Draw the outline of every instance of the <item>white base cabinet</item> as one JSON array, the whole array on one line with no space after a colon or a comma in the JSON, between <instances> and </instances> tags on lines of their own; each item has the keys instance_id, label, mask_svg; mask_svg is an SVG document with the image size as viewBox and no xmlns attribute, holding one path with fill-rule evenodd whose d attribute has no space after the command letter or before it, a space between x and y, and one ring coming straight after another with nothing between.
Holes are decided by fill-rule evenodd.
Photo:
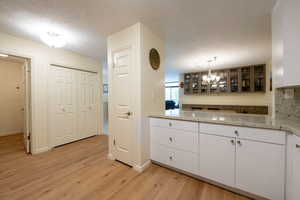
<instances>
[{"instance_id":1,"label":"white base cabinet","mask_svg":"<svg viewBox=\"0 0 300 200\"><path fill-rule=\"evenodd\" d=\"M151 131L151 159L160 163L165 164L178 169L195 174L198 174L198 165L199 161L198 150L198 124L194 122L187 122L170 120L160 119L154 119L154 118L150 120Z\"/></svg>"},{"instance_id":2,"label":"white base cabinet","mask_svg":"<svg viewBox=\"0 0 300 200\"><path fill-rule=\"evenodd\" d=\"M300 198L300 137L294 135L290 135L288 138L288 142L287 161L287 200L299 200Z\"/></svg>"},{"instance_id":3,"label":"white base cabinet","mask_svg":"<svg viewBox=\"0 0 300 200\"><path fill-rule=\"evenodd\" d=\"M210 124L151 118L150 120L151 136L151 159L158 162L193 174L236 189L258 196L274 200L281 200L285 199L285 166L286 144L286 133L281 131L262 129ZM300 148L293 152L294 157L292 165L294 169L300 169L300 152ZM294 178L292 182L295 188L300 188L299 183L294 183L296 179L300 180L300 170L293 170ZM291 196L295 196L299 197L298 191L294 190Z\"/></svg>"}]
</instances>

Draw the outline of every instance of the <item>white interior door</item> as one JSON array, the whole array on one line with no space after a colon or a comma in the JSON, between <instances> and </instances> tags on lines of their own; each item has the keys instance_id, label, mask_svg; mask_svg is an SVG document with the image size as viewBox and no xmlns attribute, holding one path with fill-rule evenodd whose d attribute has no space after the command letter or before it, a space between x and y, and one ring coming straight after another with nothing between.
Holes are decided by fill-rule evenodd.
<instances>
[{"instance_id":1,"label":"white interior door","mask_svg":"<svg viewBox=\"0 0 300 200\"><path fill-rule=\"evenodd\" d=\"M63 144L76 140L76 99L77 101L76 92L76 71L69 69L62 68L58 67L51 67L51 71L50 96L50 129L50 133L53 146L57 146Z\"/></svg>"},{"instance_id":2,"label":"white interior door","mask_svg":"<svg viewBox=\"0 0 300 200\"><path fill-rule=\"evenodd\" d=\"M78 109L79 113L78 114L78 127L79 133L78 133L80 138L91 137L89 136L97 135L98 127L97 105L98 97L97 99L98 91L97 93L98 87L98 79L97 74L93 73L85 72L79 72L79 76L78 97L79 102Z\"/></svg>"},{"instance_id":3,"label":"white interior door","mask_svg":"<svg viewBox=\"0 0 300 200\"><path fill-rule=\"evenodd\" d=\"M127 48L119 51L114 51L112 55L113 62L112 71L111 91L110 91L112 107L109 114L111 115L110 122L110 132L113 138L113 151L114 157L118 160L123 162L129 165L132 165L132 142L133 126L131 96L131 78L130 73L132 65L131 57L132 53L131 48Z\"/></svg>"},{"instance_id":4,"label":"white interior door","mask_svg":"<svg viewBox=\"0 0 300 200\"><path fill-rule=\"evenodd\" d=\"M31 75L30 77L31 72L30 65L28 61L26 60L24 64L23 73L24 80L23 81L24 99L24 131L23 136L24 134L24 139L25 149L28 154L30 151L30 141L31 123Z\"/></svg>"}]
</instances>

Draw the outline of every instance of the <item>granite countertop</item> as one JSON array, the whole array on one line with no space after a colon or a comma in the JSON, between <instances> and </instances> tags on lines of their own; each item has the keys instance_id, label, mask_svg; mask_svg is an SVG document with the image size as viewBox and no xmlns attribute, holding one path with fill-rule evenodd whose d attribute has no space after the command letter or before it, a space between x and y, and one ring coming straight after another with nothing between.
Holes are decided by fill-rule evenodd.
<instances>
[{"instance_id":1,"label":"granite countertop","mask_svg":"<svg viewBox=\"0 0 300 200\"><path fill-rule=\"evenodd\" d=\"M188 121L202 122L218 124L231 125L251 127L258 128L262 128L280 130L289 132L296 135L300 136L300 119L296 121L289 120L283 119L274 119L269 116L265 115L244 114L230 113L214 112L192 111L183 111L178 109L176 110L169 110L164 113L160 113L151 115L149 117L157 118L172 119Z\"/></svg>"}]
</instances>

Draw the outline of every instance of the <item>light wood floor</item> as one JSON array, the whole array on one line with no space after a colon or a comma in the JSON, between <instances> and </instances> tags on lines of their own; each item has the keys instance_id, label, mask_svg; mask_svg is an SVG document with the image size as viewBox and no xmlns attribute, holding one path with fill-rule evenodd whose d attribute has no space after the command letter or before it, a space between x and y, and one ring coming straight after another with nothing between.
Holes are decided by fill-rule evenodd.
<instances>
[{"instance_id":1,"label":"light wood floor","mask_svg":"<svg viewBox=\"0 0 300 200\"><path fill-rule=\"evenodd\" d=\"M48 152L36 155L25 155L21 135L14 135L12 136L0 137L0 200L63 200L67 199L74 200L121 200L125 199L132 200L209 200L246 200L247 198L239 196L227 191L176 172L161 167L154 164L144 172L139 174L127 166L107 159L107 136L98 136L56 148Z\"/></svg>"}]
</instances>

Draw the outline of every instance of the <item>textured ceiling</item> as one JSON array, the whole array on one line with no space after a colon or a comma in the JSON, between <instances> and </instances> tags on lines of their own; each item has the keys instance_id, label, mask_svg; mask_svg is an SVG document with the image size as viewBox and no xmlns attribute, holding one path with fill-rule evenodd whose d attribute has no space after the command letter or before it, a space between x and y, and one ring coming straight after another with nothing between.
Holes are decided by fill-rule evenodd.
<instances>
[{"instance_id":1,"label":"textured ceiling","mask_svg":"<svg viewBox=\"0 0 300 200\"><path fill-rule=\"evenodd\" d=\"M81 54L104 60L106 59L106 37L111 34L135 23L140 21L148 26L163 38L166 44L166 54L167 80L176 79L179 72L201 70L206 68L206 61L214 56L218 57L216 68L262 63L270 60L271 50L271 19L270 14L276 0L146 0L19 0L0 0L0 31L19 36L39 41L39 34L46 30L55 30L65 35L68 39L68 45L64 48L72 50Z\"/></svg>"}]
</instances>

